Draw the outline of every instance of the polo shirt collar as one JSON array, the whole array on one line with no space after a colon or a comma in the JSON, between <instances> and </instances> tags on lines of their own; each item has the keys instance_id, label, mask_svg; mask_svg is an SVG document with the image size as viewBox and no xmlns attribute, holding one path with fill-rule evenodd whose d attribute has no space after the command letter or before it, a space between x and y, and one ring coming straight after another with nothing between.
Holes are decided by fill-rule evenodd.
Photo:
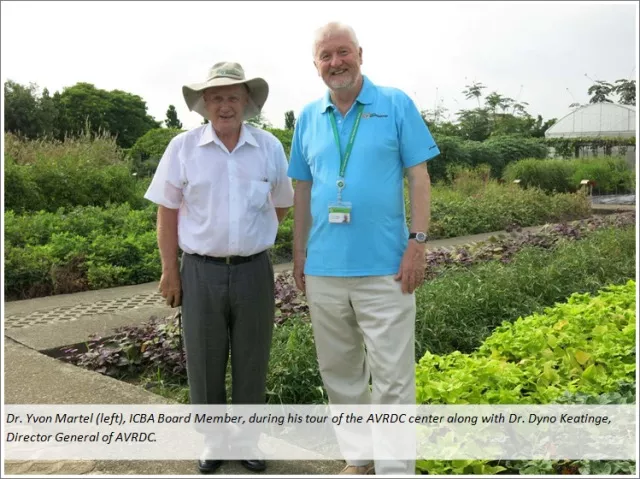
<instances>
[{"instance_id":1,"label":"polo shirt collar","mask_svg":"<svg viewBox=\"0 0 640 479\"><path fill-rule=\"evenodd\" d=\"M224 145L215 132L210 122L203 126L204 128L202 132L198 146L203 146L213 142L222 147L224 147ZM237 148L246 143L256 147L260 146L245 124L242 124Z\"/></svg>"},{"instance_id":2,"label":"polo shirt collar","mask_svg":"<svg viewBox=\"0 0 640 479\"><path fill-rule=\"evenodd\" d=\"M356 98L356 101L365 105L373 103L375 88L372 82L368 79L366 75L362 75L363 77L363 83L362 88L360 92ZM322 99L322 113L326 112L328 108L334 109L335 107L331 100L330 91L327 91Z\"/></svg>"}]
</instances>

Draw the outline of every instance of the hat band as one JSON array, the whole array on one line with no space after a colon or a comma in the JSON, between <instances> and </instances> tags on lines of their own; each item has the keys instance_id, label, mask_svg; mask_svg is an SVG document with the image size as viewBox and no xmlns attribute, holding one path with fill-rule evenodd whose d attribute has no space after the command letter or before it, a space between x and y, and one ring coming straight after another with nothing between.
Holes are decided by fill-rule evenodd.
<instances>
[{"instance_id":1,"label":"hat band","mask_svg":"<svg viewBox=\"0 0 640 479\"><path fill-rule=\"evenodd\" d=\"M209 78L209 81L212 80L219 78L228 78L236 80L244 80L244 75L240 72L236 70L218 70L213 77Z\"/></svg>"}]
</instances>

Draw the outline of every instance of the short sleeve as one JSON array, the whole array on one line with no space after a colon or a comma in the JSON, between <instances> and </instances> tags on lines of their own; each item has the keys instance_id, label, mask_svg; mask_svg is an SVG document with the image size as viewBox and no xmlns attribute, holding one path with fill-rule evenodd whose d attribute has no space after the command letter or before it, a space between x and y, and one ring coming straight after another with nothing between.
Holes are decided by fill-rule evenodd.
<instances>
[{"instance_id":1,"label":"short sleeve","mask_svg":"<svg viewBox=\"0 0 640 479\"><path fill-rule=\"evenodd\" d=\"M180 178L181 171L179 154L179 144L176 136L171 141L167 147L159 163L151 183L143 197L159 205L172 209L178 209L182 202L182 184Z\"/></svg>"},{"instance_id":2,"label":"short sleeve","mask_svg":"<svg viewBox=\"0 0 640 479\"><path fill-rule=\"evenodd\" d=\"M301 115L296 123L292 142L288 172L289 177L297 180L306 181L311 181L313 179L309 165L303 153L302 137L304 126L304 115Z\"/></svg>"},{"instance_id":3,"label":"short sleeve","mask_svg":"<svg viewBox=\"0 0 640 479\"><path fill-rule=\"evenodd\" d=\"M273 148L272 153L275 157L271 159L276 164L276 172L275 185L272 192L272 200L276 208L287 208L293 205L294 192L291 179L287 175L287 169L288 165L285 152L283 146L279 140L276 140L276 143Z\"/></svg>"},{"instance_id":4,"label":"short sleeve","mask_svg":"<svg viewBox=\"0 0 640 479\"><path fill-rule=\"evenodd\" d=\"M403 164L405 168L409 168L423 162L431 159L440 154L440 152L427 126L414 103L405 93L402 100L399 115L399 131L400 151Z\"/></svg>"}]
</instances>

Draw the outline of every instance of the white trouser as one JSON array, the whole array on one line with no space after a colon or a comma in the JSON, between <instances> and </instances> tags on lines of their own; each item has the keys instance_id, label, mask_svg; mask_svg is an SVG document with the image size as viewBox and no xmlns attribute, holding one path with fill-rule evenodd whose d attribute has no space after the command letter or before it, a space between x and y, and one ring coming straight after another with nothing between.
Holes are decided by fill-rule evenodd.
<instances>
[{"instance_id":1,"label":"white trouser","mask_svg":"<svg viewBox=\"0 0 640 479\"><path fill-rule=\"evenodd\" d=\"M330 277L306 276L306 292L312 322L320 372L331 404L415 405L415 317L416 311L414 294L403 294L400 283L391 276L352 277ZM376 474L415 475L415 460L375 460ZM345 459L349 465L364 465L370 461Z\"/></svg>"}]
</instances>

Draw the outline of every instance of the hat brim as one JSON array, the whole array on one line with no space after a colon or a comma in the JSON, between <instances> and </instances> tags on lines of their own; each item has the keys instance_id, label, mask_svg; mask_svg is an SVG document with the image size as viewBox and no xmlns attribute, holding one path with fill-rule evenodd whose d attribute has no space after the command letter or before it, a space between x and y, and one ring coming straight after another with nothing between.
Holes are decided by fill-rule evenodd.
<instances>
[{"instance_id":1,"label":"hat brim","mask_svg":"<svg viewBox=\"0 0 640 479\"><path fill-rule=\"evenodd\" d=\"M246 84L249 90L250 101L246 107L243 116L243 122L260 114L265 103L268 97L269 89L267 82L261 78L254 78L247 80L235 80L227 78L217 78L206 82L183 86L182 90L185 101L190 111L195 111L203 117L208 119L208 115L202 93L206 89L210 88L235 85L240 84Z\"/></svg>"}]
</instances>

